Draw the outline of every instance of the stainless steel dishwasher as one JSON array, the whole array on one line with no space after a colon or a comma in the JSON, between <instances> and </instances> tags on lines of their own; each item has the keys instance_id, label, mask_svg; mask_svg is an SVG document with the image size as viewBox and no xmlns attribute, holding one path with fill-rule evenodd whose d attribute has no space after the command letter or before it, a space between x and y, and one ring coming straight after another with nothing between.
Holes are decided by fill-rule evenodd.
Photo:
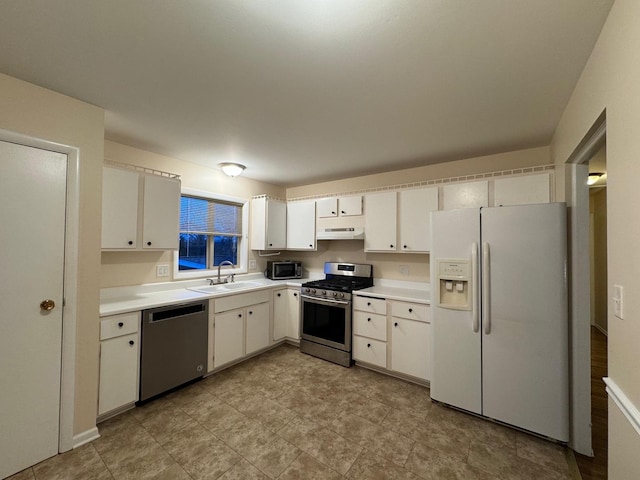
<instances>
[{"instance_id":1,"label":"stainless steel dishwasher","mask_svg":"<svg viewBox=\"0 0 640 480\"><path fill-rule=\"evenodd\" d=\"M208 337L208 300L197 302L156 308L142 311L140 384L140 402L202 376L206 373Z\"/></svg>"}]
</instances>

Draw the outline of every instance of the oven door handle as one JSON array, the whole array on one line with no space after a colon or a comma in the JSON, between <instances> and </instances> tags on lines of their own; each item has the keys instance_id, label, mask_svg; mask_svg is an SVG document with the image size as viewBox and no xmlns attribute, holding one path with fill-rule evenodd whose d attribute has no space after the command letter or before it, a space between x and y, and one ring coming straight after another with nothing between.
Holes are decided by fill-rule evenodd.
<instances>
[{"instance_id":1,"label":"oven door handle","mask_svg":"<svg viewBox=\"0 0 640 480\"><path fill-rule=\"evenodd\" d=\"M311 300L315 302L322 303L326 303L344 305L349 305L350 301L340 300L336 300L320 298L301 294L302 298Z\"/></svg>"}]
</instances>

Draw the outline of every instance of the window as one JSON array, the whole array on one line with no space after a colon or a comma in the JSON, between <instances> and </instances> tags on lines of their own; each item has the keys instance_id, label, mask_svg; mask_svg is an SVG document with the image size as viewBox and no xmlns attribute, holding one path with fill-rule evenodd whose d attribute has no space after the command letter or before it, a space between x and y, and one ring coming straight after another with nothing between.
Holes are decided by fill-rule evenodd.
<instances>
[{"instance_id":1,"label":"window","mask_svg":"<svg viewBox=\"0 0 640 480\"><path fill-rule=\"evenodd\" d=\"M212 270L225 260L231 261L235 267L240 265L243 222L243 204L211 198L205 198L193 195L182 194L181 199L180 224L180 243L178 255L178 271L185 271Z\"/></svg>"}]
</instances>

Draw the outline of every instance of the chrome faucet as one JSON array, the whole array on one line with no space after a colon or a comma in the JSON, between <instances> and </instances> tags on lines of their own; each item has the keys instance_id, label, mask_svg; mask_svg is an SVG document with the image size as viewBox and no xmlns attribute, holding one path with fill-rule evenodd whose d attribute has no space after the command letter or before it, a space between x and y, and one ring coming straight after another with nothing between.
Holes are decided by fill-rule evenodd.
<instances>
[{"instance_id":1,"label":"chrome faucet","mask_svg":"<svg viewBox=\"0 0 640 480\"><path fill-rule=\"evenodd\" d=\"M217 282L215 283L226 283L228 282L228 277L222 282L221 277L220 279L221 273L221 267L225 265L229 265L233 267L234 263L228 260L224 260L218 265Z\"/></svg>"}]
</instances>

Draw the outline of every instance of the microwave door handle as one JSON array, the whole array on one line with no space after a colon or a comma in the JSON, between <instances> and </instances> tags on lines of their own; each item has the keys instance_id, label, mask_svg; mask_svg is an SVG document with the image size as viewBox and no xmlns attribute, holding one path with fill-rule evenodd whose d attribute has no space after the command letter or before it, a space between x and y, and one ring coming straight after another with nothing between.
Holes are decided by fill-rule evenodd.
<instances>
[{"instance_id":1,"label":"microwave door handle","mask_svg":"<svg viewBox=\"0 0 640 480\"><path fill-rule=\"evenodd\" d=\"M318 303L327 303L332 304L347 305L351 302L347 301L337 300L328 299L324 299L301 294L301 297L305 299L311 300Z\"/></svg>"}]
</instances>

